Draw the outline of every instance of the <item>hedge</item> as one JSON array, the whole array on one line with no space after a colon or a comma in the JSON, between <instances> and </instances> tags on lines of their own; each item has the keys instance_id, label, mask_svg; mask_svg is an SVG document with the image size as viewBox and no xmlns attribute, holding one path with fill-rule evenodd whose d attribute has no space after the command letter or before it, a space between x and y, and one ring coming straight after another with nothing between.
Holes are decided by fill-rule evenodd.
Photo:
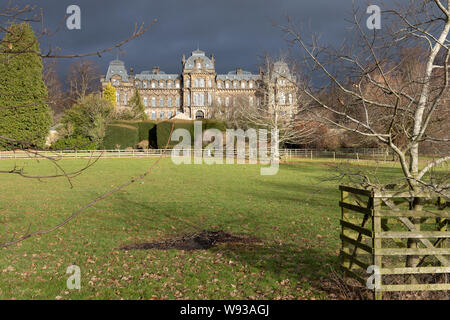
<instances>
[{"instance_id":1,"label":"hedge","mask_svg":"<svg viewBox=\"0 0 450 320\"><path fill-rule=\"evenodd\" d=\"M135 126L124 124L111 124L107 125L105 135L103 142L103 148L109 150L116 149L118 144L120 149L124 149L130 147L134 147L139 141L139 130Z\"/></svg>"},{"instance_id":2,"label":"hedge","mask_svg":"<svg viewBox=\"0 0 450 320\"><path fill-rule=\"evenodd\" d=\"M118 120L107 126L104 142L104 147L108 149L114 149L116 144L120 145L122 150L123 149L130 146L131 147L143 140L149 140L149 145L153 148L164 149L167 144L172 126L174 122L174 130L180 128L188 130L191 136L191 143L193 146L194 140L194 121L189 120L149 121L151 120L141 121ZM226 131L226 125L224 122L212 120L202 120L202 131L214 128L222 131ZM134 128L137 132L137 137L127 140L126 144L120 142L125 138L119 138L119 134L129 134L125 131L119 131L122 129L115 129L116 127L123 128L121 127ZM177 141L170 141L169 148L174 146L180 142ZM130 143L136 141L134 144L130 145Z\"/></svg>"}]
</instances>

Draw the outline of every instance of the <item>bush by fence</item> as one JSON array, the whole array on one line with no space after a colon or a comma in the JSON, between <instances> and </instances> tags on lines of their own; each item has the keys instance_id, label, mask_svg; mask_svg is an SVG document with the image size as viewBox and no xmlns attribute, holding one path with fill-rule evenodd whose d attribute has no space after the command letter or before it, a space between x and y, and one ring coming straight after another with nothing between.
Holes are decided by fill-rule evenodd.
<instances>
[{"instance_id":1,"label":"bush by fence","mask_svg":"<svg viewBox=\"0 0 450 320\"><path fill-rule=\"evenodd\" d=\"M134 146L142 140L149 140L149 147L163 149L169 140L172 123L174 123L174 130L180 128L185 129L191 134L191 142L193 145L194 139L194 121L187 120L157 121L136 121L118 120L107 126L103 147L106 149L115 149L117 145L120 145L120 149L123 149ZM226 131L226 125L223 121L209 120L202 120L202 130L213 129L213 128L222 131ZM137 140L135 143L134 134L133 132L133 137L121 137L122 133L125 136L130 128L135 128L137 131ZM169 148L174 146L179 142L175 141L170 141ZM134 145L130 145L133 141Z\"/></svg>"},{"instance_id":2,"label":"bush by fence","mask_svg":"<svg viewBox=\"0 0 450 320\"><path fill-rule=\"evenodd\" d=\"M137 127L132 125L122 124L111 124L107 126L103 143L103 147L106 149L120 149L133 148L139 141L139 131Z\"/></svg>"}]
</instances>

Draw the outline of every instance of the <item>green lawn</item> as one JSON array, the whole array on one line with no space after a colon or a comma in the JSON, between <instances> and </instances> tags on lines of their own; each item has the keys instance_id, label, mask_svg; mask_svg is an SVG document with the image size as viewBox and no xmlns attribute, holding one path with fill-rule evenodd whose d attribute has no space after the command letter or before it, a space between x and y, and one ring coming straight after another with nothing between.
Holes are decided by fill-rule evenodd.
<instances>
[{"instance_id":1,"label":"green lawn","mask_svg":"<svg viewBox=\"0 0 450 320\"><path fill-rule=\"evenodd\" d=\"M280 166L279 174L272 176L260 176L258 165L175 165L168 159L164 159L149 176L90 208L67 225L50 234L26 240L15 246L0 249L0 299L60 299L223 299L293 299L326 298L326 293L321 291L320 279L327 276L332 269L337 269L339 242L338 180L325 180L336 173L332 163L306 160ZM0 174L0 234L3 238L7 231L24 232L31 221L33 230L54 225L76 209L108 190L145 171L157 159L103 159L73 180L73 190L65 179L33 180L9 174ZM245 244L223 244L205 251L119 250L120 245L166 239L195 231L200 229L217 230L222 229L233 234L257 237L261 242ZM67 267L74 264L81 268L81 290L66 289ZM54 173L55 169L45 161L38 162L29 160L16 162L25 165L26 173ZM85 160L62 160L61 165L68 170L82 167ZM398 169L386 166L377 170L378 176L387 177L398 174ZM0 170L10 169L15 162L3 159L0 163Z\"/></svg>"}]
</instances>

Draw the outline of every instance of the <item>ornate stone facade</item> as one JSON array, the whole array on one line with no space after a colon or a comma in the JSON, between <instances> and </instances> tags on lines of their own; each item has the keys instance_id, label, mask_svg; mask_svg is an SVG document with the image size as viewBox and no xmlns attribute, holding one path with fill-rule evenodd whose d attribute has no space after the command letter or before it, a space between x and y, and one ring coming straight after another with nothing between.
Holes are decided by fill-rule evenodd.
<instances>
[{"instance_id":1,"label":"ornate stone facade","mask_svg":"<svg viewBox=\"0 0 450 320\"><path fill-rule=\"evenodd\" d=\"M295 78L290 73L286 63L279 61L273 64L273 71L269 76L262 71L258 74L253 74L239 68L226 74L215 74L215 60L212 54L209 59L202 50L195 50L187 60L183 54L182 61L182 74L167 74L155 66L152 71L144 71L134 76L132 68L128 74L124 62L116 59L110 62L106 76L101 79L103 89L109 81L116 89L117 109L127 108L130 99L134 93L135 88L138 88L149 118L153 120L164 120L176 117L192 119L205 118L210 118L212 114L211 110L214 106L227 107L237 103L236 98L240 103L257 104L267 103L271 99L276 99L277 103L283 106L291 115L295 115L296 97Z\"/></svg>"}]
</instances>

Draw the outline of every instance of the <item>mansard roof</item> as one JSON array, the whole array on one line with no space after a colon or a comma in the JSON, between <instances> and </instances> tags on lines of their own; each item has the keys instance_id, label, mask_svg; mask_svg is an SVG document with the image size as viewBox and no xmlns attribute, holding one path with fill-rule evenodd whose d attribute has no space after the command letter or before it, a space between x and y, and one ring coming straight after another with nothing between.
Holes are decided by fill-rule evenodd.
<instances>
[{"instance_id":1,"label":"mansard roof","mask_svg":"<svg viewBox=\"0 0 450 320\"><path fill-rule=\"evenodd\" d=\"M214 70L214 65L211 60L207 57L205 56L205 52L198 49L191 53L191 55L186 61L184 68L187 69L194 69L195 64L195 60L200 59L202 60L203 67L206 69L210 70Z\"/></svg>"},{"instance_id":2,"label":"mansard roof","mask_svg":"<svg viewBox=\"0 0 450 320\"><path fill-rule=\"evenodd\" d=\"M180 80L181 76L178 74L166 74L165 72L161 71L160 71L156 74L151 71L144 71L139 74L136 74L135 79L142 80Z\"/></svg>"},{"instance_id":3,"label":"mansard roof","mask_svg":"<svg viewBox=\"0 0 450 320\"><path fill-rule=\"evenodd\" d=\"M128 75L125 66L124 62L120 60L114 60L110 62L107 73L106 77L106 81L109 81L113 75L119 75L122 77L122 81L127 81L128 79Z\"/></svg>"},{"instance_id":4,"label":"mansard roof","mask_svg":"<svg viewBox=\"0 0 450 320\"><path fill-rule=\"evenodd\" d=\"M244 80L248 81L251 80L255 80L255 81L260 79L260 76L257 74L252 74L251 72L245 71L237 72L239 71L236 70L228 72L228 74L218 74L217 76L217 80L223 80L221 81L228 80Z\"/></svg>"}]
</instances>

